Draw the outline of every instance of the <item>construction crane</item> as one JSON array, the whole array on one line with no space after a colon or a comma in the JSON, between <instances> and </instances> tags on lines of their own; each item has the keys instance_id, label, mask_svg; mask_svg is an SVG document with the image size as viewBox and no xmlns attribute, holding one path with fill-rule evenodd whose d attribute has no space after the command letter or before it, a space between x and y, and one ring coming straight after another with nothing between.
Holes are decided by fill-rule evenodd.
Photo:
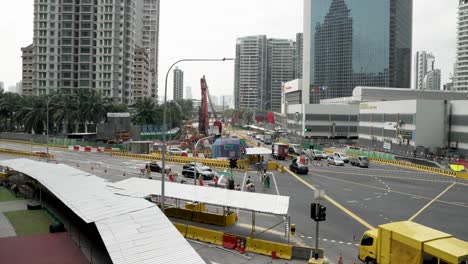
<instances>
[{"instance_id":1,"label":"construction crane","mask_svg":"<svg viewBox=\"0 0 468 264\"><path fill-rule=\"evenodd\" d=\"M213 113L214 119L215 117L214 126L220 127L219 128L219 133L221 133L222 127L222 123L218 120L215 109L210 96L209 93L208 86L204 75L202 79L201 77L201 112L199 118L199 133L204 133L205 135L209 135L209 122L208 103L209 103Z\"/></svg>"}]
</instances>

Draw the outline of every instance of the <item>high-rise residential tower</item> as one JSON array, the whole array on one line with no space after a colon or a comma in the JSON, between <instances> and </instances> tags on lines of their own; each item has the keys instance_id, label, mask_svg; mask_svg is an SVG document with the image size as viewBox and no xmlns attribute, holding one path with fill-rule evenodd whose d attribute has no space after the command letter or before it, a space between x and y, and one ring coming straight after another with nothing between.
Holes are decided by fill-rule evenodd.
<instances>
[{"instance_id":1,"label":"high-rise residential tower","mask_svg":"<svg viewBox=\"0 0 468 264\"><path fill-rule=\"evenodd\" d=\"M263 104L256 106L261 109L279 112L281 111L281 104L283 83L290 81L294 78L293 56L294 52L294 41L285 39L278 39L272 38L267 41L267 83L263 93L264 96L261 102Z\"/></svg>"},{"instance_id":2,"label":"high-rise residential tower","mask_svg":"<svg viewBox=\"0 0 468 264\"><path fill-rule=\"evenodd\" d=\"M465 37L468 33L468 17L466 14L468 11L468 0L459 0L458 14L457 37L457 60L455 65L454 74L454 85L453 89L457 91L468 91L468 38Z\"/></svg>"},{"instance_id":3,"label":"high-rise residential tower","mask_svg":"<svg viewBox=\"0 0 468 264\"><path fill-rule=\"evenodd\" d=\"M34 0L34 28L33 51L34 58L33 75L33 88L36 94L47 94L55 90L70 92L74 89L88 89L97 91L111 98L116 102L129 103L133 96L135 41L135 1L125 1L119 2L103 0L96 1L86 0L77 1L69 0Z\"/></svg>"},{"instance_id":4,"label":"high-rise residential tower","mask_svg":"<svg viewBox=\"0 0 468 264\"><path fill-rule=\"evenodd\" d=\"M304 50L303 73L303 103L319 103L321 99L350 96L355 86L367 86L409 88L411 81L412 12L413 0L304 0Z\"/></svg>"},{"instance_id":5,"label":"high-rise residential tower","mask_svg":"<svg viewBox=\"0 0 468 264\"><path fill-rule=\"evenodd\" d=\"M138 46L136 46L135 51L134 87L133 92L133 97L130 103L131 105L142 99L147 98L151 98L150 84L149 57L148 53L146 49Z\"/></svg>"},{"instance_id":6,"label":"high-rise residential tower","mask_svg":"<svg viewBox=\"0 0 468 264\"><path fill-rule=\"evenodd\" d=\"M414 64L415 64L415 73L414 88L420 90L440 90L440 85L441 71L435 68L435 56L431 53L425 51L421 51L416 53Z\"/></svg>"},{"instance_id":7,"label":"high-rise residential tower","mask_svg":"<svg viewBox=\"0 0 468 264\"><path fill-rule=\"evenodd\" d=\"M149 80L150 90L150 95L157 103L158 91L158 78L159 38L159 28L160 6L160 0L136 0L136 38L137 44L146 50L148 54L150 68L149 66L150 76Z\"/></svg>"},{"instance_id":8,"label":"high-rise residential tower","mask_svg":"<svg viewBox=\"0 0 468 264\"><path fill-rule=\"evenodd\" d=\"M235 105L236 109L249 108L277 111L281 111L282 83L290 81L294 78L294 65L297 46L293 40L272 38L268 38L264 35L257 36L250 36L237 39L236 50L235 77L235 89L234 93L235 99Z\"/></svg>"},{"instance_id":9,"label":"high-rise residential tower","mask_svg":"<svg viewBox=\"0 0 468 264\"><path fill-rule=\"evenodd\" d=\"M177 67L174 70L174 77L173 88L174 86L173 92L173 96L174 100L183 99L183 95L184 79L184 72Z\"/></svg>"},{"instance_id":10,"label":"high-rise residential tower","mask_svg":"<svg viewBox=\"0 0 468 264\"><path fill-rule=\"evenodd\" d=\"M22 79L21 90L22 88L21 94L26 95L32 95L36 94L34 90L33 89L33 71L34 63L33 46L32 44L26 47L22 48L21 47L22 55Z\"/></svg>"},{"instance_id":11,"label":"high-rise residential tower","mask_svg":"<svg viewBox=\"0 0 468 264\"><path fill-rule=\"evenodd\" d=\"M267 99L265 94L263 93L266 89L267 77L266 79L267 65L267 37L264 35L260 35L256 36L250 36L237 39L236 48L235 73L235 83L234 87L235 103L235 109L252 108L256 108L263 104Z\"/></svg>"}]
</instances>

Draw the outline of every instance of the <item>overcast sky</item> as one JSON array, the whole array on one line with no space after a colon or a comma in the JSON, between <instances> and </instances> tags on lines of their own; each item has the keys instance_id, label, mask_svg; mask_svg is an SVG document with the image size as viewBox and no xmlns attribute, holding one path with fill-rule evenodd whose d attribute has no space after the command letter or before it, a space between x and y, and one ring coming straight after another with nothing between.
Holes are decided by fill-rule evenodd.
<instances>
[{"instance_id":1,"label":"overcast sky","mask_svg":"<svg viewBox=\"0 0 468 264\"><path fill-rule=\"evenodd\" d=\"M175 61L182 58L211 58L234 57L236 38L248 35L265 34L269 37L295 39L295 34L303 30L303 0L162 0L161 7L159 74L159 96L163 95L165 73L169 66ZM433 52L436 57L436 66L442 70L442 84L448 82L450 72L453 72L453 65L455 61L456 37L456 22L457 0L414 0L413 56L416 51L425 50ZM0 81L4 82L6 88L21 80L21 55L20 48L32 44L33 30L33 0L6 1L2 0L0 4ZM185 73L184 86L192 86L192 94L196 97L200 97L199 79L205 74L212 95L233 94L234 62L192 62L178 65ZM172 72L168 89L168 99L172 99Z\"/></svg>"}]
</instances>

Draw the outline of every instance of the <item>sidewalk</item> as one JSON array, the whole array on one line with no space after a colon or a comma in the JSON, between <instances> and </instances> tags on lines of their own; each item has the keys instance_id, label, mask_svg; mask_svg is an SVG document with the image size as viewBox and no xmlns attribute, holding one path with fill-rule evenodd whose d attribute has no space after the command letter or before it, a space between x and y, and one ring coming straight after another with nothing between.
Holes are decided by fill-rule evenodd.
<instances>
[{"instance_id":1,"label":"sidewalk","mask_svg":"<svg viewBox=\"0 0 468 264\"><path fill-rule=\"evenodd\" d=\"M6 212L13 211L24 210L27 208L27 204L28 200L14 200L16 201L1 202L0 205L0 237L9 237L16 236L16 233L13 227L9 221L3 213Z\"/></svg>"}]
</instances>

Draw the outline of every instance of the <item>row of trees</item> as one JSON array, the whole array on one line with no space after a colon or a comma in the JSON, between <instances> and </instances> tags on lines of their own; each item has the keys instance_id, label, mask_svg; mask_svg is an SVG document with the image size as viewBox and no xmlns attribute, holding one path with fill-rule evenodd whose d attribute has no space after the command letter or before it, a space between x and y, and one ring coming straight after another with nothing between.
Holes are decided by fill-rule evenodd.
<instances>
[{"instance_id":1,"label":"row of trees","mask_svg":"<svg viewBox=\"0 0 468 264\"><path fill-rule=\"evenodd\" d=\"M0 131L11 131L41 134L46 131L47 117L47 103L49 107L49 132L52 134L56 133L85 132L95 132L96 124L106 121L107 112L130 112L134 124L151 124L162 125L162 106L155 104L149 99L142 100L130 107L126 105L118 103L114 103L111 99L104 97L99 93L87 90L78 90L70 94L64 93L56 93L48 95L34 96L22 96L12 93L0 91ZM183 113L191 113L193 106L191 101L183 100L179 102L172 102L168 103L168 123L172 127L180 125L185 116Z\"/></svg>"}]
</instances>

